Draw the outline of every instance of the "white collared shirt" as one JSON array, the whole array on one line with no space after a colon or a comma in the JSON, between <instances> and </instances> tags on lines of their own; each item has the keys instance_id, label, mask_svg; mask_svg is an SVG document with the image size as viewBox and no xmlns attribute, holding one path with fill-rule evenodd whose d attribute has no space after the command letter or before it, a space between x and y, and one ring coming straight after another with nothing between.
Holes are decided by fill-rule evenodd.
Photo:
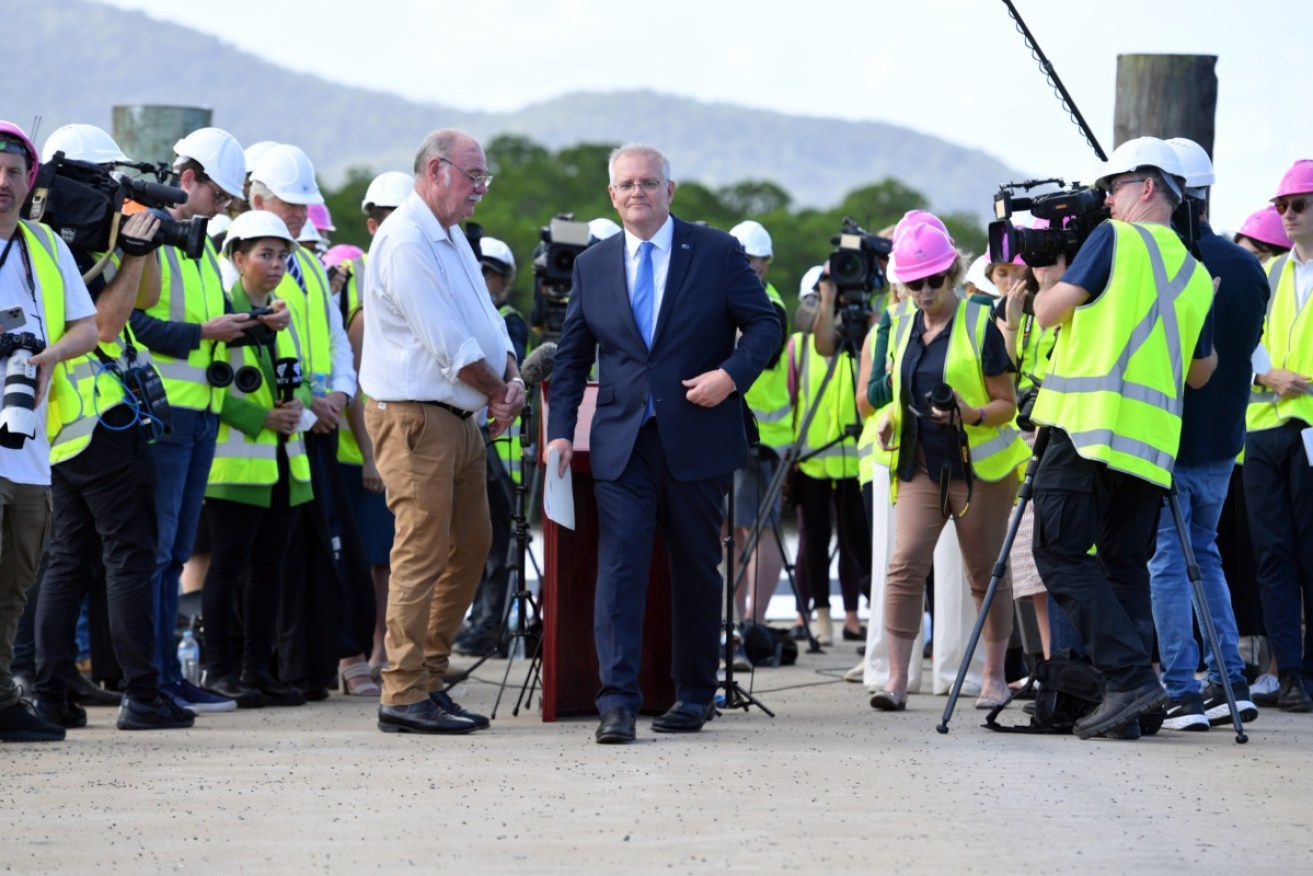
<instances>
[{"instance_id":1,"label":"white collared shirt","mask_svg":"<svg viewBox=\"0 0 1313 876\"><path fill-rule=\"evenodd\" d=\"M363 391L378 401L441 401L472 412L487 406L487 396L457 377L461 368L483 359L498 376L505 372L508 355L514 352L504 321L491 303L478 261L459 225L444 229L418 194L412 192L404 203L387 219L371 243L363 287L365 323L360 382Z\"/></svg>"},{"instance_id":2,"label":"white collared shirt","mask_svg":"<svg viewBox=\"0 0 1313 876\"><path fill-rule=\"evenodd\" d=\"M1290 252L1290 257L1294 267L1294 286L1297 308L1297 313L1307 304L1313 288L1313 256L1304 262L1300 262L1296 253L1293 248Z\"/></svg>"},{"instance_id":3,"label":"white collared shirt","mask_svg":"<svg viewBox=\"0 0 1313 876\"><path fill-rule=\"evenodd\" d=\"M652 323L654 338L657 327L657 318L660 312L669 270L673 240L673 217L668 216L665 222L649 240L654 245L651 255L654 272L654 289ZM643 240L634 235L626 227L624 231L625 241L625 273L631 303L639 261L639 247Z\"/></svg>"}]
</instances>

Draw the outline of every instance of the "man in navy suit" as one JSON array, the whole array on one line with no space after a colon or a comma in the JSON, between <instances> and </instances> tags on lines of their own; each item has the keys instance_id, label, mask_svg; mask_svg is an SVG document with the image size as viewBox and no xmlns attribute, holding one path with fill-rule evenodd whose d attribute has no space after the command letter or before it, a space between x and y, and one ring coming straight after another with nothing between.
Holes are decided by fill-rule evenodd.
<instances>
[{"instance_id":1,"label":"man in navy suit","mask_svg":"<svg viewBox=\"0 0 1313 876\"><path fill-rule=\"evenodd\" d=\"M599 388L590 444L600 529L594 628L601 686L595 702L602 717L596 736L601 744L633 742L636 715L642 700L638 677L649 562L656 527L660 525L670 563L675 706L652 723L657 732L697 732L711 715L717 683L721 582L718 571L724 498L734 471L749 461L741 394L748 389L779 345L782 330L774 310L736 240L724 232L687 223L669 214L675 188L667 158L651 146L625 145L611 153L609 193L625 230L586 250L576 259L571 295L555 359L547 445L560 453L562 474L570 460L578 406L597 349Z\"/></svg>"}]
</instances>

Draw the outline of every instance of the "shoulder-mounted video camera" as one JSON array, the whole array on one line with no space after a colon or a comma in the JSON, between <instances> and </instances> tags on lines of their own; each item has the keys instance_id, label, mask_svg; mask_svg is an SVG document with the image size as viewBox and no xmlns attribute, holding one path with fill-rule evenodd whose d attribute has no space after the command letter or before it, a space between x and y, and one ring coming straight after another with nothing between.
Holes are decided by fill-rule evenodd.
<instances>
[{"instance_id":1,"label":"shoulder-mounted video camera","mask_svg":"<svg viewBox=\"0 0 1313 876\"><path fill-rule=\"evenodd\" d=\"M1005 184L1000 187L994 201L996 220L990 223L988 229L990 261L997 264L1010 262L1018 256L1030 267L1046 267L1055 264L1060 256L1065 256L1069 264L1093 230L1109 218L1104 195L1099 189L1074 183L1068 187L1062 179L1053 178ZM1016 227L1010 219L1017 211L1029 211L1035 218L1048 220L1050 227L1038 229ZM1062 190L1031 196L1018 196L1017 192L1027 192L1039 187L1054 184Z\"/></svg>"},{"instance_id":2,"label":"shoulder-mounted video camera","mask_svg":"<svg viewBox=\"0 0 1313 876\"><path fill-rule=\"evenodd\" d=\"M593 241L588 223L575 221L572 213L560 213L555 216L548 225L540 230L541 242L533 254L533 270L535 290L535 323L542 326L545 339L558 336L564 321L565 310L572 287L574 263L578 256L591 245Z\"/></svg>"},{"instance_id":3,"label":"shoulder-mounted video camera","mask_svg":"<svg viewBox=\"0 0 1313 876\"><path fill-rule=\"evenodd\" d=\"M834 307L836 316L835 325L841 341L850 342L854 350L859 350L869 328L873 294L886 286L886 279L881 259L887 259L891 251L891 240L867 232L851 218L844 217L841 232L830 239L836 249L828 256L829 278L836 288Z\"/></svg>"},{"instance_id":4,"label":"shoulder-mounted video camera","mask_svg":"<svg viewBox=\"0 0 1313 876\"><path fill-rule=\"evenodd\" d=\"M40 167L24 217L52 227L74 252L104 252L117 245L130 255L143 255L162 245L175 246L194 259L203 255L208 220L202 217L179 222L166 215L160 216L160 226L146 246L139 246L123 238L111 240L115 216L122 213L127 200L160 211L187 201L187 193L172 185L173 173L167 164L115 163L113 167L128 167L155 176L156 182L132 178L107 166L67 158L61 150Z\"/></svg>"}]
</instances>

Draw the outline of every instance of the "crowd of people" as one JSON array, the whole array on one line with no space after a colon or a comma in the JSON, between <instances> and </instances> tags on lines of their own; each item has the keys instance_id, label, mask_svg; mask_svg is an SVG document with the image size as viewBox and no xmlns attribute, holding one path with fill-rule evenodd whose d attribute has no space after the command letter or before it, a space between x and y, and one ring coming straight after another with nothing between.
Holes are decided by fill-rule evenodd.
<instances>
[{"instance_id":1,"label":"crowd of people","mask_svg":"<svg viewBox=\"0 0 1313 876\"><path fill-rule=\"evenodd\" d=\"M1212 163L1193 141L1137 138L1116 149L1097 182L1111 216L1074 249L1051 259L970 259L935 215L916 210L876 237L880 282L865 290L859 328L826 262L806 272L794 326L770 281L771 233L749 218L726 233L676 218L671 162L652 146L623 145L609 159L609 191L620 225L601 218L577 260L556 353L547 445L568 468L585 382L598 382L590 451L600 526L594 619L600 744L635 739L646 565L658 529L669 557L676 703L651 725L656 732L697 733L714 714L723 602L722 526L747 562L733 601L742 624L761 623L786 570L796 599L795 637L861 643L862 660L846 677L866 684L874 710L903 711L920 687L927 601L935 606L933 649L944 659L983 602L1031 455L1042 453L1007 575L988 611L972 685L982 710L1008 704L1007 652L1023 626L1038 633L1027 654L1085 653L1107 685L1101 705L1076 725L1077 735L1132 739L1152 729L1195 730L1229 720L1226 682L1245 721L1262 706L1313 712L1313 641L1301 621L1313 593L1313 339L1310 327L1313 161L1298 161L1231 242L1206 224ZM29 349L9 356L0 461L0 740L53 741L88 723L86 705L117 705L120 730L189 728L198 715L348 696L378 698L380 731L463 735L490 725L446 692L451 654L488 657L505 648L515 486L525 482L522 363L537 337L509 300L518 260L502 240L462 230L493 182L481 144L461 131L436 130L421 142L412 171L379 174L364 195L369 249L338 242L309 158L298 146L264 141L244 148L227 131L205 127L178 139L172 168L185 200L167 209L124 210L105 252L84 251L22 213L41 164L64 159L110 168L129 159L105 131L81 123L53 131L40 151L18 126L0 122L0 301L7 338L27 333ZM1208 604L1195 605L1166 491L1175 486ZM159 241L159 227L205 219L211 232L197 252ZM1271 663L1247 674L1240 636L1266 635ZM1172 224L1182 202L1204 219L1187 247ZM843 619L830 616L831 539L836 535ZM1194 636L1197 611L1209 613L1224 666ZM783 538L783 514L796 514L799 539L792 557ZM784 466L788 502L762 502ZM10 398L26 393L31 418L9 417ZM157 375L160 393L141 389L141 373ZM199 639L195 666L177 647Z\"/></svg>"}]
</instances>

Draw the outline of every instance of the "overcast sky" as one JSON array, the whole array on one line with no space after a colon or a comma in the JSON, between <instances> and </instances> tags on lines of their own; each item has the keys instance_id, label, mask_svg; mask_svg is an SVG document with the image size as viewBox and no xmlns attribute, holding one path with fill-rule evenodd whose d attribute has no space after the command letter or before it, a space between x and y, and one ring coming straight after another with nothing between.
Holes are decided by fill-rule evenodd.
<instances>
[{"instance_id":1,"label":"overcast sky","mask_svg":"<svg viewBox=\"0 0 1313 876\"><path fill-rule=\"evenodd\" d=\"M930 0L847 2L673 0L651 5L579 0L451 2L444 0L223 0L214 4L168 0L102 0L211 33L238 47L298 71L460 108L504 111L569 92L639 88L796 114L894 123L982 149L1028 174L1087 178L1096 158L1053 95L1000 0ZM1104 147L1111 152L1117 55L1142 52L1219 55L1214 215L1218 225L1233 228L1274 194L1281 173L1297 158L1313 157L1313 116L1306 91L1313 82L1313 56L1306 38L1281 38L1313 29L1313 5L1285 0L1015 0L1016 5Z\"/></svg>"}]
</instances>

